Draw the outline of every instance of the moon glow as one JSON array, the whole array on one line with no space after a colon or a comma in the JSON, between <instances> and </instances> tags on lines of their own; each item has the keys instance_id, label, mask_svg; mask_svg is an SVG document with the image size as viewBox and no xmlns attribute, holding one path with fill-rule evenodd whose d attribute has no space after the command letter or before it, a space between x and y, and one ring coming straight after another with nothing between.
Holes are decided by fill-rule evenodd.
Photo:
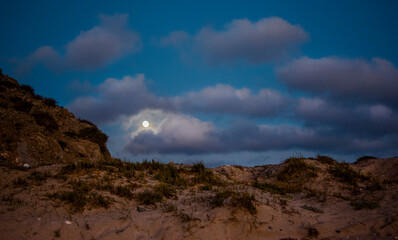
<instances>
[{"instance_id":1,"label":"moon glow","mask_svg":"<svg viewBox=\"0 0 398 240\"><path fill-rule=\"evenodd\" d=\"M142 126L145 128L147 128L149 126L149 122L145 120L145 121L142 122Z\"/></svg>"}]
</instances>

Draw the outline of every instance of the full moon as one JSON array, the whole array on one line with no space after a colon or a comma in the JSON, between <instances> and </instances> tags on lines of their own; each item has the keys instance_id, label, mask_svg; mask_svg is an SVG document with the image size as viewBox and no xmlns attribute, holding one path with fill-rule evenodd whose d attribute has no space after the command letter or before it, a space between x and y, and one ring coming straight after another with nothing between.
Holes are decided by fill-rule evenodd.
<instances>
[{"instance_id":1,"label":"full moon","mask_svg":"<svg viewBox=\"0 0 398 240\"><path fill-rule=\"evenodd\" d=\"M149 122L147 121L143 121L142 124L143 127L147 128L149 126Z\"/></svg>"}]
</instances>

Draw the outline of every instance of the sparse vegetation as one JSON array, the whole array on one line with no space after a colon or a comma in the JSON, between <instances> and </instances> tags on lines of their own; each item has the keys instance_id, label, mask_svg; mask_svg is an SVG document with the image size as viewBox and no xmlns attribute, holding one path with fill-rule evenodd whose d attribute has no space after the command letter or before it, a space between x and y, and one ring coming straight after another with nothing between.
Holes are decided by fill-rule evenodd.
<instances>
[{"instance_id":1,"label":"sparse vegetation","mask_svg":"<svg viewBox=\"0 0 398 240\"><path fill-rule=\"evenodd\" d=\"M174 188L170 185L165 183L160 183L154 187L155 191L157 192L166 198L170 198L174 196L175 196L176 192Z\"/></svg>"},{"instance_id":2,"label":"sparse vegetation","mask_svg":"<svg viewBox=\"0 0 398 240\"><path fill-rule=\"evenodd\" d=\"M220 179L216 176L214 175L212 171L206 168L202 162L201 162L193 164L191 171L197 175L192 179L192 183L194 184L198 184L201 183L213 185L222 185L222 183Z\"/></svg>"},{"instance_id":3,"label":"sparse vegetation","mask_svg":"<svg viewBox=\"0 0 398 240\"><path fill-rule=\"evenodd\" d=\"M307 181L309 179L315 177L317 177L317 171L315 167L305 162L303 158L297 157L292 157L287 159L284 163L286 164L282 170L277 174L277 178L278 180L287 182L293 179L302 181L303 180Z\"/></svg>"},{"instance_id":4,"label":"sparse vegetation","mask_svg":"<svg viewBox=\"0 0 398 240\"><path fill-rule=\"evenodd\" d=\"M14 109L21 112L27 113L32 109L33 105L33 104L18 97L11 97L10 100L13 104Z\"/></svg>"},{"instance_id":5,"label":"sparse vegetation","mask_svg":"<svg viewBox=\"0 0 398 240\"><path fill-rule=\"evenodd\" d=\"M284 182L269 183L265 182L262 183L256 182L252 185L255 187L274 194L286 195L289 193L296 193L300 191L301 191L302 188L301 185L296 184L292 183L292 184Z\"/></svg>"},{"instance_id":6,"label":"sparse vegetation","mask_svg":"<svg viewBox=\"0 0 398 240\"><path fill-rule=\"evenodd\" d=\"M185 184L185 183L180 175L179 171L176 167L171 164L168 164L160 168L158 174L154 177L161 182L166 183L173 185L181 185Z\"/></svg>"},{"instance_id":7,"label":"sparse vegetation","mask_svg":"<svg viewBox=\"0 0 398 240\"><path fill-rule=\"evenodd\" d=\"M55 230L54 232L54 236L57 238L61 237L60 230Z\"/></svg>"},{"instance_id":8,"label":"sparse vegetation","mask_svg":"<svg viewBox=\"0 0 398 240\"><path fill-rule=\"evenodd\" d=\"M30 86L29 85L21 84L20 86L21 90L22 90L31 94L34 94L34 89Z\"/></svg>"},{"instance_id":9,"label":"sparse vegetation","mask_svg":"<svg viewBox=\"0 0 398 240\"><path fill-rule=\"evenodd\" d=\"M120 185L116 186L116 187L114 191L115 194L121 197L131 200L133 197L133 195L131 191L132 191L132 187L130 186L125 186Z\"/></svg>"},{"instance_id":10,"label":"sparse vegetation","mask_svg":"<svg viewBox=\"0 0 398 240\"><path fill-rule=\"evenodd\" d=\"M220 191L216 193L211 202L214 208L215 207L220 207L224 205L227 199L229 203L229 204L234 207L241 207L246 209L252 214L256 214L257 210L255 206L255 195L244 192L235 192L231 190L227 189L226 190Z\"/></svg>"},{"instance_id":11,"label":"sparse vegetation","mask_svg":"<svg viewBox=\"0 0 398 240\"><path fill-rule=\"evenodd\" d=\"M330 174L337 178L342 182L355 186L357 185L358 180L365 180L369 178L365 176L364 175L359 173L352 168L349 164L345 163L338 163L337 165L331 166L328 170Z\"/></svg>"},{"instance_id":12,"label":"sparse vegetation","mask_svg":"<svg viewBox=\"0 0 398 240\"><path fill-rule=\"evenodd\" d=\"M141 202L143 204L148 205L155 204L162 201L162 195L159 193L154 191L148 190L144 190L143 192L137 193L136 198L137 196L137 200Z\"/></svg>"}]
</instances>

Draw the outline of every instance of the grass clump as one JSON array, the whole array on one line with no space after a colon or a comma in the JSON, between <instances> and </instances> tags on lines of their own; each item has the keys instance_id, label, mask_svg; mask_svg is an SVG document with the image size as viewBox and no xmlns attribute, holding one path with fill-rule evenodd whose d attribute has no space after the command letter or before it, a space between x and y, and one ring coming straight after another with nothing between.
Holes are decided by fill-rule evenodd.
<instances>
[{"instance_id":1,"label":"grass clump","mask_svg":"<svg viewBox=\"0 0 398 240\"><path fill-rule=\"evenodd\" d=\"M23 84L21 84L20 87L20 89L24 91L29 93L34 94L34 90L31 86Z\"/></svg>"},{"instance_id":2,"label":"grass clump","mask_svg":"<svg viewBox=\"0 0 398 240\"><path fill-rule=\"evenodd\" d=\"M311 206L305 205L300 207L303 208L303 209L311 211L317 213L324 213L323 211L317 208Z\"/></svg>"},{"instance_id":3,"label":"grass clump","mask_svg":"<svg viewBox=\"0 0 398 240\"><path fill-rule=\"evenodd\" d=\"M136 198L137 196L137 200L141 202L143 204L147 205L156 204L157 202L161 202L163 197L162 196L159 192L148 190L144 190L143 192L137 193Z\"/></svg>"},{"instance_id":4,"label":"grass clump","mask_svg":"<svg viewBox=\"0 0 398 240\"><path fill-rule=\"evenodd\" d=\"M100 194L98 193L92 192L89 197L89 199L90 205L96 208L101 208L101 207L106 209L109 208L109 207L111 203L109 199L104 197Z\"/></svg>"},{"instance_id":5,"label":"grass clump","mask_svg":"<svg viewBox=\"0 0 398 240\"><path fill-rule=\"evenodd\" d=\"M33 114L33 116L35 120L38 125L43 126L48 130L50 131L54 131L58 130L59 127L57 123L53 117L48 113L44 112L37 112Z\"/></svg>"},{"instance_id":6,"label":"grass clump","mask_svg":"<svg viewBox=\"0 0 398 240\"><path fill-rule=\"evenodd\" d=\"M163 167L160 168L158 173L156 174L155 178L161 182L173 185L181 185L185 184L185 183L180 175L179 171L176 167L171 164L168 164Z\"/></svg>"},{"instance_id":7,"label":"grass clump","mask_svg":"<svg viewBox=\"0 0 398 240\"><path fill-rule=\"evenodd\" d=\"M358 200L350 203L354 208L355 210L368 209L375 209L379 207L379 203L378 202L363 200Z\"/></svg>"},{"instance_id":8,"label":"grass clump","mask_svg":"<svg viewBox=\"0 0 398 240\"><path fill-rule=\"evenodd\" d=\"M63 174L67 174L76 173L81 171L88 170L96 168L95 162L94 164L93 162L86 160L82 160L84 161L70 162L68 163L62 168L61 173Z\"/></svg>"},{"instance_id":9,"label":"grass clump","mask_svg":"<svg viewBox=\"0 0 398 240\"><path fill-rule=\"evenodd\" d=\"M154 190L166 198L170 198L174 196L175 196L176 192L174 188L170 185L165 183L160 183L154 187Z\"/></svg>"},{"instance_id":10,"label":"grass clump","mask_svg":"<svg viewBox=\"0 0 398 240\"><path fill-rule=\"evenodd\" d=\"M26 178L24 177L19 176L19 177L13 180L13 185L19 187L25 187L29 185Z\"/></svg>"},{"instance_id":11,"label":"grass clump","mask_svg":"<svg viewBox=\"0 0 398 240\"><path fill-rule=\"evenodd\" d=\"M123 186L119 185L114 189L114 193L119 196L130 200L134 197L133 196L132 191L131 193L132 187L130 186Z\"/></svg>"},{"instance_id":12,"label":"grass clump","mask_svg":"<svg viewBox=\"0 0 398 240\"><path fill-rule=\"evenodd\" d=\"M106 145L107 139L108 141L108 136L98 129L97 127L93 126L92 127L84 128L79 131L77 135L81 138L86 139L92 142L97 143L100 148L101 152L104 153L107 151Z\"/></svg>"},{"instance_id":13,"label":"grass clump","mask_svg":"<svg viewBox=\"0 0 398 240\"><path fill-rule=\"evenodd\" d=\"M301 191L302 186L297 184L293 184L282 182L272 183L268 183L266 182L260 183L257 181L252 185L255 187L265 191L269 192L273 194L287 195L289 193L296 193Z\"/></svg>"},{"instance_id":14,"label":"grass clump","mask_svg":"<svg viewBox=\"0 0 398 240\"><path fill-rule=\"evenodd\" d=\"M285 182L289 181L293 179L298 180L306 180L310 178L317 177L317 172L316 168L312 165L306 163L303 158L299 157L292 157L287 159L284 163L286 164L282 170L277 174L277 178L279 181L283 181Z\"/></svg>"},{"instance_id":15,"label":"grass clump","mask_svg":"<svg viewBox=\"0 0 398 240\"><path fill-rule=\"evenodd\" d=\"M357 185L358 180L364 180L368 179L367 177L354 170L349 164L345 163L340 163L336 165L328 168L328 170L330 174L337 178L342 182L347 183L354 186L358 186Z\"/></svg>"},{"instance_id":16,"label":"grass clump","mask_svg":"<svg viewBox=\"0 0 398 240\"><path fill-rule=\"evenodd\" d=\"M377 157L373 156L364 156L357 158L358 159L354 162L357 163L358 163L362 161L373 159L377 159Z\"/></svg>"},{"instance_id":17,"label":"grass clump","mask_svg":"<svg viewBox=\"0 0 398 240\"><path fill-rule=\"evenodd\" d=\"M204 183L204 184L217 185L222 185L222 183L220 179L214 175L212 171L206 168L202 162L201 162L193 164L191 171L191 172L195 173L196 176L192 179L193 184Z\"/></svg>"},{"instance_id":18,"label":"grass clump","mask_svg":"<svg viewBox=\"0 0 398 240\"><path fill-rule=\"evenodd\" d=\"M45 181L47 178L52 177L51 173L48 171L40 172L35 170L31 172L28 178L30 179L32 183L37 185L41 184L41 182Z\"/></svg>"},{"instance_id":19,"label":"grass clump","mask_svg":"<svg viewBox=\"0 0 398 240\"><path fill-rule=\"evenodd\" d=\"M252 214L256 214L257 210L255 206L255 195L244 192L240 192L238 193L228 189L224 190L216 193L211 202L212 206L215 207L220 207L227 203L231 206L235 207L239 207L243 208L247 210Z\"/></svg>"},{"instance_id":20,"label":"grass clump","mask_svg":"<svg viewBox=\"0 0 398 240\"><path fill-rule=\"evenodd\" d=\"M328 156L326 156L318 155L316 159L315 160L324 164L331 165L336 164L334 163L339 163L336 160Z\"/></svg>"}]
</instances>

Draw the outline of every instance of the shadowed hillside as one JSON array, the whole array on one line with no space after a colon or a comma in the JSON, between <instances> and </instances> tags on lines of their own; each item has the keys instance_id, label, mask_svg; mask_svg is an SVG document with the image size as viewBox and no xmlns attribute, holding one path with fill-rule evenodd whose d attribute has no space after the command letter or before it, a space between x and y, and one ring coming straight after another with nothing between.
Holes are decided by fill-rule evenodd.
<instances>
[{"instance_id":1,"label":"shadowed hillside","mask_svg":"<svg viewBox=\"0 0 398 240\"><path fill-rule=\"evenodd\" d=\"M398 239L398 158L379 159L372 157L365 157L352 164L342 163L326 156L318 156L314 158L292 157L277 165L267 165L254 167L226 166L209 169L199 162L192 165L166 164L155 161L145 161L136 163L126 162L111 157L106 147L107 136L91 123L77 119L65 109L56 105L55 100L36 95L33 89L1 74L0 79L0 127L1 131L0 152L0 185L1 189L0 204L0 239L348 239Z\"/></svg>"}]
</instances>

